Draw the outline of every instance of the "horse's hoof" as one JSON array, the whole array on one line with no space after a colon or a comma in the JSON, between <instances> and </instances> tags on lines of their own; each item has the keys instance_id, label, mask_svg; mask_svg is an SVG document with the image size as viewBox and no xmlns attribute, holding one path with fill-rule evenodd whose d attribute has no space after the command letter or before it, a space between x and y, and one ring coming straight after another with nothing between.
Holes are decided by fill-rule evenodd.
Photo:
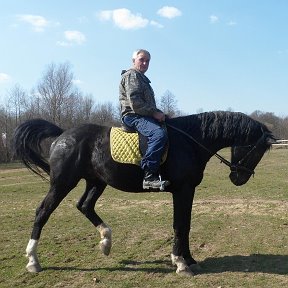
<instances>
[{"instance_id":1,"label":"horse's hoof","mask_svg":"<svg viewBox=\"0 0 288 288\"><path fill-rule=\"evenodd\" d=\"M29 272L34 273L41 272L42 270L42 266L41 268L40 264L27 264L26 268L28 271Z\"/></svg>"},{"instance_id":2,"label":"horse's hoof","mask_svg":"<svg viewBox=\"0 0 288 288\"><path fill-rule=\"evenodd\" d=\"M111 240L110 240L106 238L104 239L101 241L100 240L99 246L102 253L107 256L110 254L110 249L111 251L112 244Z\"/></svg>"},{"instance_id":3,"label":"horse's hoof","mask_svg":"<svg viewBox=\"0 0 288 288\"><path fill-rule=\"evenodd\" d=\"M194 274L191 269L187 266L186 268L181 270L177 269L176 272L178 275L188 277L193 277L194 275Z\"/></svg>"}]
</instances>

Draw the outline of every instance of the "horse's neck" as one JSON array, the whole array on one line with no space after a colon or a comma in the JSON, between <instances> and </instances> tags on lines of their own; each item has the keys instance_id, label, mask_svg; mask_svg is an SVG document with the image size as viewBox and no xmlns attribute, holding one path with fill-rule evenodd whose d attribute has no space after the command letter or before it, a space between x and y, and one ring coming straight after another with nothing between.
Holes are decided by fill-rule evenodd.
<instances>
[{"instance_id":1,"label":"horse's neck","mask_svg":"<svg viewBox=\"0 0 288 288\"><path fill-rule=\"evenodd\" d=\"M205 113L187 116L179 119L180 124L183 128L183 130L194 138L200 143L206 147L214 153L221 149L226 147L230 147L236 143L245 144L247 140L248 133L253 134L253 130L243 129L239 126L244 126L248 124L242 125L242 124L247 122L248 118L244 115L240 113L218 112L208 112L210 113Z\"/></svg>"}]
</instances>

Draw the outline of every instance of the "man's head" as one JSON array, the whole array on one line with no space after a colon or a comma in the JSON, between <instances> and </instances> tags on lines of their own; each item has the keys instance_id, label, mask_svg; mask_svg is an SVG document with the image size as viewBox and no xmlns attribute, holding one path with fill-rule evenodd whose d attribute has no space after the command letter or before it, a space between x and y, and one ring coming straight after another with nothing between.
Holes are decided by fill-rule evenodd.
<instances>
[{"instance_id":1,"label":"man's head","mask_svg":"<svg viewBox=\"0 0 288 288\"><path fill-rule=\"evenodd\" d=\"M139 49L134 52L132 56L133 66L133 68L139 71L144 74L148 69L149 67L149 63L151 58L150 54L147 50L141 49Z\"/></svg>"}]
</instances>

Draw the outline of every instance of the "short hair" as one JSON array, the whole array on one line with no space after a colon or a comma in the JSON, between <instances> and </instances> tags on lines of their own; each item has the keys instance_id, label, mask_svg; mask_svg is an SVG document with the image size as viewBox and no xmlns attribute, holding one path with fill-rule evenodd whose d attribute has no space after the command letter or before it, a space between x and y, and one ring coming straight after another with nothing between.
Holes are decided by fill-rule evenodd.
<instances>
[{"instance_id":1,"label":"short hair","mask_svg":"<svg viewBox=\"0 0 288 288\"><path fill-rule=\"evenodd\" d=\"M150 53L146 50L144 49L139 49L135 51L134 51L132 55L132 59L135 60L137 56L141 53L143 53L149 56L150 59L151 57Z\"/></svg>"}]
</instances>

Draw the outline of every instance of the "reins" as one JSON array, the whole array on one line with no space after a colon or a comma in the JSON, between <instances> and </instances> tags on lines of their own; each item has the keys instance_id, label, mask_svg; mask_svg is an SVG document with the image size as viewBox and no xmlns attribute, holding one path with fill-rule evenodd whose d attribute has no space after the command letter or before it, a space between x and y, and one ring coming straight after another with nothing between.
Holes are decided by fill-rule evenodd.
<instances>
[{"instance_id":1,"label":"reins","mask_svg":"<svg viewBox=\"0 0 288 288\"><path fill-rule=\"evenodd\" d=\"M181 129L178 128L170 124L166 123L166 126L170 127L170 128L175 130L184 135L198 145L212 156L213 156L217 157L220 161L220 163L223 163L230 168L232 172L237 172L238 168L239 169L246 171L250 173L254 176L255 172L241 165L241 164L246 157L256 148L263 136L259 139L252 149L236 164L233 164L229 161L224 158L216 152L217 153L214 153L202 144L189 134Z\"/></svg>"},{"instance_id":2,"label":"reins","mask_svg":"<svg viewBox=\"0 0 288 288\"><path fill-rule=\"evenodd\" d=\"M167 126L179 132L184 135L190 139L206 151L212 156L216 156L220 161L226 165L231 168L232 166L231 162L227 160L217 153L214 153L202 144L189 134L181 129L178 128L170 124L166 123L166 127Z\"/></svg>"}]
</instances>

